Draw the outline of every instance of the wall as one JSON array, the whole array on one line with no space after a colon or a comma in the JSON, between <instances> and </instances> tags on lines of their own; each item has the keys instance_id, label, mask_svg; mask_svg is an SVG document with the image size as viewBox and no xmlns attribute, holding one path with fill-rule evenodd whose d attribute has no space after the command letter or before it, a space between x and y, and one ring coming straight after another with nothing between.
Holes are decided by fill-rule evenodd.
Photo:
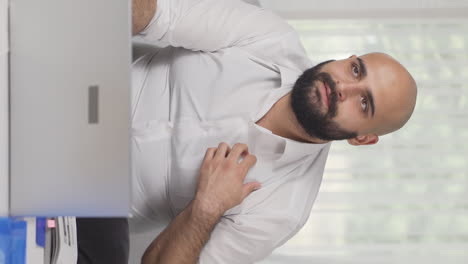
<instances>
[{"instance_id":1,"label":"wall","mask_svg":"<svg viewBox=\"0 0 468 264\"><path fill-rule=\"evenodd\" d=\"M325 1L321 0L293 0L289 1L279 0L260 0L261 5L267 9L273 10L281 16L287 19L312 19L351 18L356 19L363 18L442 18L465 17L468 12L468 1L464 0L402 0L386 1L364 0L329 0Z\"/></svg>"},{"instance_id":2,"label":"wall","mask_svg":"<svg viewBox=\"0 0 468 264\"><path fill-rule=\"evenodd\" d=\"M8 165L8 144L9 146L8 137L8 94L8 0L0 0L0 216L6 216L8 213L9 182Z\"/></svg>"}]
</instances>

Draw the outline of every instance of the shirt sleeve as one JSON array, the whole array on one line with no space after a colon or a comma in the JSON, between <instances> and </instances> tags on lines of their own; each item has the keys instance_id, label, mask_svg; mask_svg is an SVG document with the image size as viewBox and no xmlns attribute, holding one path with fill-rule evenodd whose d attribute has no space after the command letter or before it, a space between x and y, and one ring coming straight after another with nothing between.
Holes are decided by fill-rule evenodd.
<instances>
[{"instance_id":1,"label":"shirt sleeve","mask_svg":"<svg viewBox=\"0 0 468 264\"><path fill-rule=\"evenodd\" d=\"M197 51L214 51L234 46L241 47L264 40L273 40L291 32L292 28L283 20L271 12L239 0L158 0L156 13L148 26L134 39L164 46L182 47L186 49Z\"/></svg>"},{"instance_id":2,"label":"shirt sleeve","mask_svg":"<svg viewBox=\"0 0 468 264\"><path fill-rule=\"evenodd\" d=\"M282 245L299 232L307 221L318 193L330 145L328 143L325 147L316 149L316 154L312 154L297 163L291 163L296 169L287 175L273 179L258 190L252 193L239 205L227 211L215 227L209 240L201 252L199 263L204 264L218 263L223 264L246 264L258 262L272 253L274 249ZM292 147L284 153L289 155L291 150L297 153L300 149ZM311 152L312 148L307 150Z\"/></svg>"},{"instance_id":3,"label":"shirt sleeve","mask_svg":"<svg viewBox=\"0 0 468 264\"><path fill-rule=\"evenodd\" d=\"M283 213L278 212L278 215L251 214L224 216L214 229L208 242L203 249L200 256L199 264L209 264L213 263L228 264L246 264L256 262L270 255L273 250L283 244L300 229Z\"/></svg>"}]
</instances>

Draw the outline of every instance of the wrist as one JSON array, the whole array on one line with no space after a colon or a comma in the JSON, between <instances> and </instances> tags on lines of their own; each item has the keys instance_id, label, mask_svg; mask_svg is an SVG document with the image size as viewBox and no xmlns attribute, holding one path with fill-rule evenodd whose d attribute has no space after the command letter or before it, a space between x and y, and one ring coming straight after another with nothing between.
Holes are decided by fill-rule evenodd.
<instances>
[{"instance_id":1,"label":"wrist","mask_svg":"<svg viewBox=\"0 0 468 264\"><path fill-rule=\"evenodd\" d=\"M224 211L218 207L207 201L203 199L197 197L192 201L191 206L191 210L190 214L192 218L208 223L212 223L213 224L217 223L224 213Z\"/></svg>"}]
</instances>

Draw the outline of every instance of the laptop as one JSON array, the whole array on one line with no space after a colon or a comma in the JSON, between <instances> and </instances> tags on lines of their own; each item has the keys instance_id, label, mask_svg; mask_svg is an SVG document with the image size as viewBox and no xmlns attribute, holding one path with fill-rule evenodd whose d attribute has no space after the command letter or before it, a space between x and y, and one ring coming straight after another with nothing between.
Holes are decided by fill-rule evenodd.
<instances>
[{"instance_id":1,"label":"laptop","mask_svg":"<svg viewBox=\"0 0 468 264\"><path fill-rule=\"evenodd\" d=\"M10 0L10 188L9 211L12 216L90 216L98 217L128 216L130 200L130 150L129 146L130 112L131 21L130 1L100 0L62 0L22 1Z\"/></svg>"}]
</instances>

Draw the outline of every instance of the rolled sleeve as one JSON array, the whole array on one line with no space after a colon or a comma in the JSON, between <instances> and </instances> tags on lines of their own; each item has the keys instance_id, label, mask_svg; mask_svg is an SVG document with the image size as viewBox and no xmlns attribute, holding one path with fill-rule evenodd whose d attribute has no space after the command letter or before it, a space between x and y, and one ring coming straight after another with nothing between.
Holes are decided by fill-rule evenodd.
<instances>
[{"instance_id":1,"label":"rolled sleeve","mask_svg":"<svg viewBox=\"0 0 468 264\"><path fill-rule=\"evenodd\" d=\"M284 243L301 229L289 218L282 213L274 215L270 214L266 215L258 214L251 214L227 216L223 217L217 225L211 235L210 239L202 251L199 260L200 264L222 263L233 264L244 264L253 263L262 259L271 254L274 249Z\"/></svg>"},{"instance_id":2,"label":"rolled sleeve","mask_svg":"<svg viewBox=\"0 0 468 264\"><path fill-rule=\"evenodd\" d=\"M234 46L246 46L266 39L270 40L292 30L286 22L271 12L250 4L245 3L239 0L158 0L157 12L149 24L135 39L160 45L178 47L198 51L213 51Z\"/></svg>"}]
</instances>

